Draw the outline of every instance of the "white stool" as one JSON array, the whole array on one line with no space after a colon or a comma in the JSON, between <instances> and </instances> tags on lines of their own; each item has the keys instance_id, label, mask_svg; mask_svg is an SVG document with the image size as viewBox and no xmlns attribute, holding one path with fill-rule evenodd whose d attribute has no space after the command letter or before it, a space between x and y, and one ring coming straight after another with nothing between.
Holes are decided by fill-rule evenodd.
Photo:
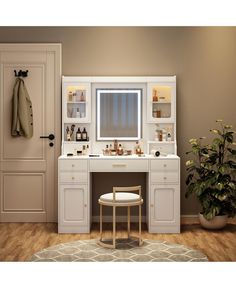
<instances>
[{"instance_id":1,"label":"white stool","mask_svg":"<svg viewBox=\"0 0 236 288\"><path fill-rule=\"evenodd\" d=\"M109 193L101 195L98 201L100 205L100 238L99 242L102 246L110 248L116 248L116 207L127 207L127 227L128 239L130 236L130 206L139 206L139 246L141 246L143 242L141 236L141 205L143 204L143 200L141 194L141 186L132 186L130 187L113 187L113 193ZM102 208L103 204L105 206L109 206L113 207L113 231L112 244L103 243L109 239L102 239ZM130 193L135 191L139 193Z\"/></svg>"}]
</instances>

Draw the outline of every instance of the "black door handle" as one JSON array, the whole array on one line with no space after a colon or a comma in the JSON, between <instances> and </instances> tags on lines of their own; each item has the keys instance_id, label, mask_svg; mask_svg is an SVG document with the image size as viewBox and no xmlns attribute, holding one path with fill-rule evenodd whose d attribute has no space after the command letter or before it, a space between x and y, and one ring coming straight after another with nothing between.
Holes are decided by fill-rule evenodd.
<instances>
[{"instance_id":1,"label":"black door handle","mask_svg":"<svg viewBox=\"0 0 236 288\"><path fill-rule=\"evenodd\" d=\"M40 138L48 138L50 140L54 140L55 138L54 134L50 134L47 136L40 136Z\"/></svg>"}]
</instances>

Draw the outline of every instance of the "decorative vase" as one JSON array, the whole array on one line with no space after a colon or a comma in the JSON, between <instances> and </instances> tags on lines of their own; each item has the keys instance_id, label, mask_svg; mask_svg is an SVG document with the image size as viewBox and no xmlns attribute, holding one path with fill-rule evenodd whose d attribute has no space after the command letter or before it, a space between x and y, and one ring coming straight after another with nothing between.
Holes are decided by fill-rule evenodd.
<instances>
[{"instance_id":1,"label":"decorative vase","mask_svg":"<svg viewBox=\"0 0 236 288\"><path fill-rule=\"evenodd\" d=\"M215 216L213 219L209 220L205 219L206 218L202 215L204 214L199 213L199 219L201 226L207 229L210 229L215 230L224 228L226 226L228 218L228 216L226 215Z\"/></svg>"}]
</instances>

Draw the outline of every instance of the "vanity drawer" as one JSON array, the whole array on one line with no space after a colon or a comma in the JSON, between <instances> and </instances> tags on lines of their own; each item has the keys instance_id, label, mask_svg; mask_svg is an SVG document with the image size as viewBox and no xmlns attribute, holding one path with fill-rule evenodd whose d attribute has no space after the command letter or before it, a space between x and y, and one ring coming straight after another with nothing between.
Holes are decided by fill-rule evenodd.
<instances>
[{"instance_id":1,"label":"vanity drawer","mask_svg":"<svg viewBox=\"0 0 236 288\"><path fill-rule=\"evenodd\" d=\"M59 167L60 171L87 171L88 169L88 162L87 160L77 159L72 159L68 160L60 160L59 163Z\"/></svg>"},{"instance_id":2,"label":"vanity drawer","mask_svg":"<svg viewBox=\"0 0 236 288\"><path fill-rule=\"evenodd\" d=\"M88 173L86 172L60 172L60 180L58 180L62 183L72 183L70 184L77 183L87 183L88 179Z\"/></svg>"},{"instance_id":3,"label":"vanity drawer","mask_svg":"<svg viewBox=\"0 0 236 288\"><path fill-rule=\"evenodd\" d=\"M173 171L163 172L159 171L161 172L151 172L150 174L151 184L156 183L163 183L161 184L170 183L178 183L179 181L179 176L178 172Z\"/></svg>"},{"instance_id":4,"label":"vanity drawer","mask_svg":"<svg viewBox=\"0 0 236 288\"><path fill-rule=\"evenodd\" d=\"M179 161L175 159L176 160L169 160L157 159L155 160L150 160L151 163L150 164L151 171L178 171L179 167Z\"/></svg>"},{"instance_id":5,"label":"vanity drawer","mask_svg":"<svg viewBox=\"0 0 236 288\"><path fill-rule=\"evenodd\" d=\"M93 172L148 172L149 170L148 160L138 159L134 160L130 160L124 159L126 160L119 159L115 159L113 160L90 160L90 171Z\"/></svg>"}]
</instances>

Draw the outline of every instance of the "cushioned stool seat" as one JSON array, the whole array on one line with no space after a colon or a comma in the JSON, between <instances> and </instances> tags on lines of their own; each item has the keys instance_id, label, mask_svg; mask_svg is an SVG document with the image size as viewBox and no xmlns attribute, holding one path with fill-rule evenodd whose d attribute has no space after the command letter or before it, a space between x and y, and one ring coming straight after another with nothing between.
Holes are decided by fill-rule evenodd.
<instances>
[{"instance_id":1,"label":"cushioned stool seat","mask_svg":"<svg viewBox=\"0 0 236 288\"><path fill-rule=\"evenodd\" d=\"M143 204L143 200L141 194L141 186L133 186L131 187L113 187L113 193L108 193L101 195L98 201L100 205L100 238L99 242L102 246L110 248L115 248L116 246L116 207L127 207L128 211L127 224L128 239L129 238L130 232L130 207L133 206L139 206L139 245L142 245L141 232L141 205ZM112 244L105 243L106 239L102 239L102 206L112 206L113 208L113 231ZM138 193L131 193L131 191L133 192L138 191Z\"/></svg>"},{"instance_id":2,"label":"cushioned stool seat","mask_svg":"<svg viewBox=\"0 0 236 288\"><path fill-rule=\"evenodd\" d=\"M118 192L120 193L116 193L115 198L115 202L117 203L132 202L136 202L140 200L141 199L139 195L134 193L122 192ZM113 202L113 193L108 193L101 195L100 200L102 201Z\"/></svg>"}]
</instances>

